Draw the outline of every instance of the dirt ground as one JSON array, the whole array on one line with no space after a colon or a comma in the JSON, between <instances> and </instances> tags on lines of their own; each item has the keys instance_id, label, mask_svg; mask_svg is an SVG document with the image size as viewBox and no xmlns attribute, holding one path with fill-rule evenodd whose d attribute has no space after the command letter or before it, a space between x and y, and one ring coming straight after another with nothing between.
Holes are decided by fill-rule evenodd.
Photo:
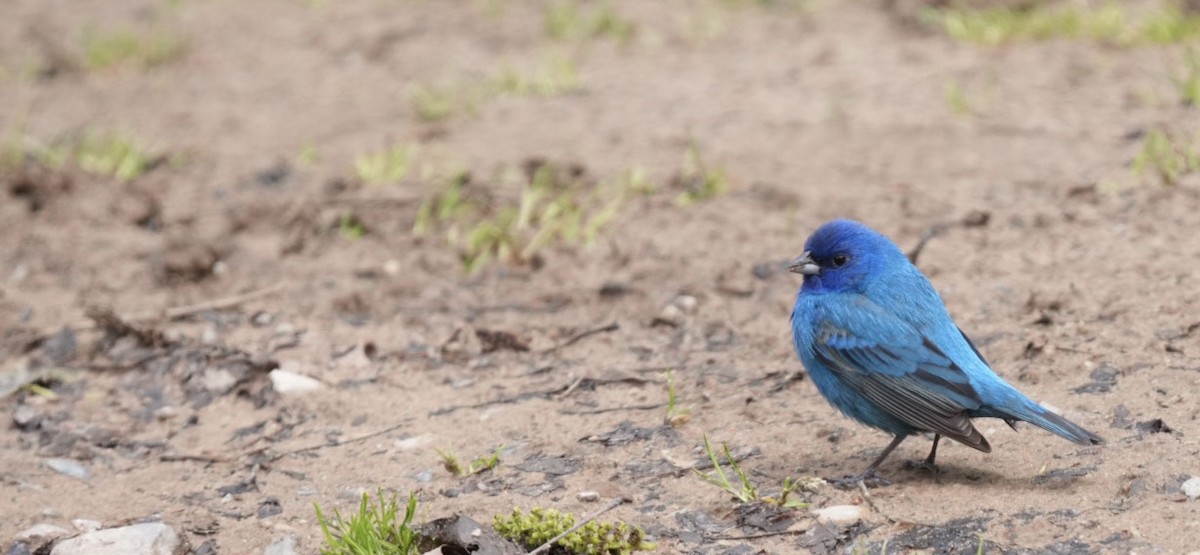
<instances>
[{"instance_id":1,"label":"dirt ground","mask_svg":"<svg viewBox=\"0 0 1200 555\"><path fill-rule=\"evenodd\" d=\"M279 536L296 535L302 552L316 553L322 543L313 508L350 510L364 491L420 492L420 521L461 513L485 522L497 513L543 505L583 515L622 495L634 499L604 516L642 526L667 553L905 552L1072 553L1176 553L1200 549L1200 504L1180 494L1180 483L1200 470L1199 346L1200 178L1166 185L1131 168L1148 132L1165 127L1195 132L1198 112L1178 102L1173 76L1185 53L1182 46L1117 47L1063 40L992 47L958 42L916 22L911 8L858 1L771 5L717 1L614 2L611 9L634 24L630 37L547 37L543 2L130 0L6 0L0 32L0 133L45 145L96 130L123 130L167 157L130 183L69 167L9 169L0 196L0 362L6 419L0 427L0 546L34 523L95 519L106 525L161 517L202 553L258 553ZM834 216L861 219L909 247L938 225L919 262L1000 376L1108 440L1104 446L1083 449L1039 430L979 422L994 449L989 455L943 442L940 475L903 466L925 455L927 439L909 439L882 468L895 484L865 493L818 486L797 494L813 506L868 506L866 521L846 528L817 526L803 511L764 524L686 468L704 459L703 438L728 443L764 494L774 494L785 477L836 477L860 471L889 439L842 417L820 397L793 353L787 321L800 280L780 269L818 224ZM468 169L471 190L496 199L519 194L499 176L541 160L603 182L640 167L658 191L631 198L592 244L553 244L525 263L496 263L469 275L442 230L419 237L411 231L432 183L416 170L397 183L370 186L353 178L355 157L395 144L418 144L417 158L429 172ZM431 122L409 100L416 83L453 87L485 81L502 67L532 68L550 56L577 63L579 90L564 94L501 94ZM92 29L160 29L187 42L178 57L151 67L88 68L79 38ZM680 166L690 143L728 177L729 192L685 205L677 201ZM469 460L502 447L498 468L465 478L446 471L435 448ZM305 394L280 394L266 376L274 367L316 378L321 387ZM691 420L665 428L668 369ZM91 476L73 479L46 466L54 458L78 461ZM366 234L347 233L350 215Z\"/></svg>"}]
</instances>

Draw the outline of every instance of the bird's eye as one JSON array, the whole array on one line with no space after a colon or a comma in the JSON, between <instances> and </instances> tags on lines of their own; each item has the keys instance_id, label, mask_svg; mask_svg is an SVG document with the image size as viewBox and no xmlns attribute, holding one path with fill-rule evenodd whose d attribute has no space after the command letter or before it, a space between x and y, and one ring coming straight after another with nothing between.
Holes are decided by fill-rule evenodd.
<instances>
[{"instance_id":1,"label":"bird's eye","mask_svg":"<svg viewBox=\"0 0 1200 555\"><path fill-rule=\"evenodd\" d=\"M849 262L849 257L844 254L839 254L834 256L831 260L832 266L835 268L839 268L843 266Z\"/></svg>"}]
</instances>

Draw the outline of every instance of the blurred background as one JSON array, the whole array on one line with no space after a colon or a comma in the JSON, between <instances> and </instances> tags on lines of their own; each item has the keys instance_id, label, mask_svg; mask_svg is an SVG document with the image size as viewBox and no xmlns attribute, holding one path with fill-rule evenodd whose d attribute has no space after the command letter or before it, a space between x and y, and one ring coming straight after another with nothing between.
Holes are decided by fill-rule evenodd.
<instances>
[{"instance_id":1,"label":"blurred background","mask_svg":"<svg viewBox=\"0 0 1200 555\"><path fill-rule=\"evenodd\" d=\"M1200 146L1200 8L1188 1L984 0L609 0L4 0L0 26L0 390L12 422L0 426L0 545L44 546L44 536L23 534L40 523L61 528L56 536L143 520L159 521L197 552L249 553L289 538L305 553L323 545L312 506L354 508L362 491L419 492L423 518L465 512L482 522L517 505L591 512L582 490L636 498L612 514L646 529L664 551L718 553L743 545L779 552L901 545L916 549L1054 550L1195 549L1170 523L1195 527L1196 504L1165 503L1193 473L1196 447L1173 436L1196 421L1194 348ZM858 218L910 248L931 237L920 262L957 318L1002 376L1115 442L1105 451L1079 451L1036 432L985 431L997 449L990 457L948 447L943 479L884 467L901 483L877 495L878 513L824 536L804 531L750 542L717 532L745 525L720 489L674 471L704 458L702 437L747 450L760 489L779 491L783 478L849 473L883 446L882 436L843 420L818 397L792 354L786 323L799 281L780 269L821 222L834 217ZM498 467L465 477L444 469L435 448L468 459L499 452ZM801 497L813 507L864 504L852 494L815 486ZM585 441L624 422L651 430L626 441ZM528 471L545 455L584 461L562 474ZM1105 507L1075 522L1054 512ZM966 501L952 509L938 499L956 493ZM920 526L951 531L935 543Z\"/></svg>"}]
</instances>

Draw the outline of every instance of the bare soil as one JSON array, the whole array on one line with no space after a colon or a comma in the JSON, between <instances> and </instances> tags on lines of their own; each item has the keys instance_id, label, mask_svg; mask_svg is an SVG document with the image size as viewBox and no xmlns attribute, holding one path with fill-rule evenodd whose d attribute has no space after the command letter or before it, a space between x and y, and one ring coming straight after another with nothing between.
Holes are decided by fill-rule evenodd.
<instances>
[{"instance_id":1,"label":"bare soil","mask_svg":"<svg viewBox=\"0 0 1200 555\"><path fill-rule=\"evenodd\" d=\"M615 1L613 9L636 24L632 38L555 41L545 35L542 2L514 3L407 1L95 1L6 0L0 30L0 130L48 143L95 129L123 129L174 156L128 184L69 168L29 167L6 175L0 195L0 371L7 382L36 383L6 395L0 435L0 545L34 523L94 519L108 526L155 516L172 525L196 548L255 554L280 536L295 534L306 553L322 544L312 504L349 511L362 491L420 492L422 521L461 512L483 522L514 507L548 506L583 515L621 495L634 500L605 515L642 526L667 553L721 553L741 545L771 553L925 549L940 552L1120 553L1200 550L1200 504L1181 495L1179 483L1199 470L1200 193L1194 175L1168 187L1130 169L1146 132L1164 125L1196 130L1197 111L1178 103L1172 77L1183 47L1115 48L1077 40L986 47L956 42L879 3L825 1L800 10L751 4ZM905 468L904 460L924 457L928 441L910 438L882 468L895 484L865 493L822 486L798 494L814 506L869 506L867 521L849 528L819 527L802 511L766 527L685 468L704 460L703 437L730 445L764 493L774 493L786 476L838 477L860 471L889 438L843 418L820 397L793 354L787 321L799 280L779 269L817 225L833 216L861 219L909 247L937 226L919 261L962 326L1002 377L1109 441L1084 449L1037 430L980 422L994 449L990 455L943 443L940 474ZM469 169L489 195L516 195L491 178L535 159L580 169L600 182L641 166L661 191L633 199L593 244L550 246L531 264L494 264L471 276L440 234L418 237L411 232L428 180L370 187L353 179L354 157L396 143L419 143L423 162ZM435 122L421 120L407 97L414 83L468 84L557 55L577 60L582 90L559 96L504 96ZM90 70L80 64L83 32L120 27L164 29L187 40L182 57L155 67ZM728 194L682 207L670 184L691 141L731 179ZM469 460L503 446L499 468L462 479L443 469L435 447ZM323 386L304 395L280 395L266 376L275 367L311 376ZM665 426L668 369L692 418L678 427ZM88 479L69 478L45 466L50 458L74 459L90 471ZM972 110L957 114L946 98L950 86L961 88ZM368 230L355 240L338 229L349 212ZM164 309L220 303L168 317ZM296 159L309 146L319 155L309 164Z\"/></svg>"}]
</instances>

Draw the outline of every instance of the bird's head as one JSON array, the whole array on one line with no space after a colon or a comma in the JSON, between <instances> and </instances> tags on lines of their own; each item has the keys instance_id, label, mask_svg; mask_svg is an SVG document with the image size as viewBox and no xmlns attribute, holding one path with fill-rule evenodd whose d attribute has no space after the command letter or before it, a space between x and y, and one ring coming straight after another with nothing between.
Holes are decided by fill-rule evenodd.
<instances>
[{"instance_id":1,"label":"bird's head","mask_svg":"<svg viewBox=\"0 0 1200 555\"><path fill-rule=\"evenodd\" d=\"M806 292L860 292L876 278L887 273L891 268L908 264L907 258L901 250L887 237L856 221L840 219L824 223L806 241L804 253L790 262L788 267L789 271L804 275L802 290Z\"/></svg>"}]
</instances>

